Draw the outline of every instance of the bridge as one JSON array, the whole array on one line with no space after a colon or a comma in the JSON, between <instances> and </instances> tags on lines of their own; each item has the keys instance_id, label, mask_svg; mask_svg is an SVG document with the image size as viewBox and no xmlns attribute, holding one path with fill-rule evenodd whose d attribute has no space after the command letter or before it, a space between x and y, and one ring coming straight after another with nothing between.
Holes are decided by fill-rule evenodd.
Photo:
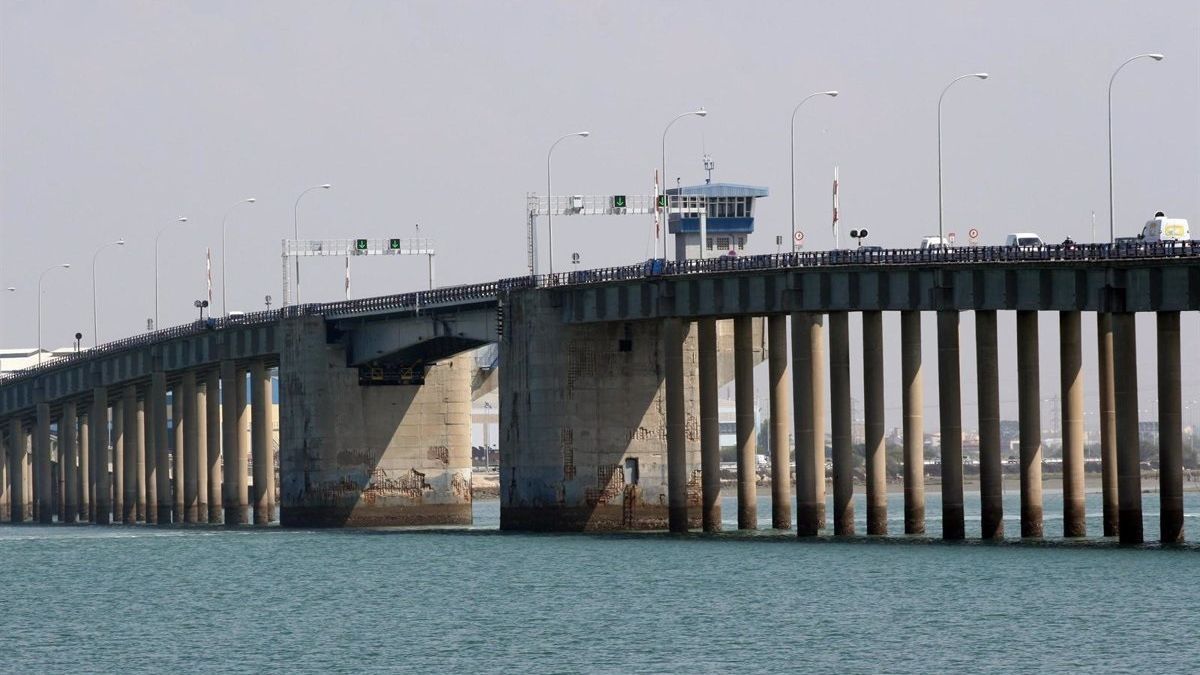
<instances>
[{"instance_id":1,"label":"bridge","mask_svg":"<svg viewBox=\"0 0 1200 675\"><path fill-rule=\"evenodd\" d=\"M921 312L936 312L943 538L964 538L958 322L962 311L975 312L983 537L1002 537L1003 533L996 314L1017 312L1022 537L1042 537L1041 436L1037 312L1057 312L1061 327L1063 483L1067 537L1084 535L1081 313L1095 313L1098 322L1104 534L1132 544L1143 540L1134 314L1156 312L1159 390L1161 530L1165 542L1183 541L1179 313L1200 310L1200 246L1189 243L1150 246L1068 245L1032 249L854 250L648 262L622 267L518 278L344 302L312 304L197 322L109 343L0 378L0 518L14 522L269 523L277 511L284 526L344 526L470 523L470 349L499 344L502 530L721 529L717 392L723 354L730 357L736 390L739 528L757 526L752 379L755 325L764 321L770 384L772 523L810 537L826 527L825 386L830 388L833 534L854 535L848 313L862 312L867 534L887 534L882 312L900 312L906 534L925 533ZM279 368L278 475L272 445L272 368ZM790 471L788 435L795 437L795 475Z\"/></svg>"}]
</instances>

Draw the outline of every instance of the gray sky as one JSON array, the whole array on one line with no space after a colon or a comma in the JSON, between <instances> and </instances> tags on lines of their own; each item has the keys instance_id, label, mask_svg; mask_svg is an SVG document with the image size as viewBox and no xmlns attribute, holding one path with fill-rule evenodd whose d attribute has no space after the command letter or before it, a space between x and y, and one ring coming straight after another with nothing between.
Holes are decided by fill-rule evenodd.
<instances>
[{"instance_id":1,"label":"gray sky","mask_svg":"<svg viewBox=\"0 0 1200 675\"><path fill-rule=\"evenodd\" d=\"M579 2L0 2L0 284L19 288L4 297L0 344L34 344L37 275L51 263L71 262L72 270L46 275L43 333L46 346L65 346L77 329L91 342L90 264L97 246L123 236L129 243L99 256L102 340L142 331L153 312L153 239L158 229L184 214L191 222L162 236L162 324L192 320L192 301L205 293L205 248L212 247L215 298L220 305L220 217L239 199L253 195L259 202L232 212L227 247L230 309L259 310L265 293L280 298L279 241L291 231L293 201L304 187L329 181L334 189L308 194L301 205L301 234L308 237L411 236L415 225L438 242L438 282L453 285L524 273L524 194L545 191L545 150L560 134L588 128L591 138L564 142L555 153L555 186L558 193L649 193L664 124L679 112L706 105L708 118L680 120L668 139L668 176L702 181L701 154L713 154L716 180L766 185L773 193L761 203L753 250L774 252L774 235L788 233L788 119L793 105L807 93L834 87L841 97L811 100L797 117L797 214L809 248L831 248L830 185L833 165L840 165L844 226L868 226L873 244L901 247L937 230L936 107L939 90L957 74L987 70L992 79L962 81L947 96L944 111L945 213L948 231L979 227L984 242L999 242L1008 231L1037 230L1048 240L1089 239L1093 210L1099 236L1107 237L1106 86L1114 68L1134 53L1163 52L1165 62L1138 61L1121 72L1114 94L1118 234L1133 234L1155 209L1200 222L1200 5L1195 2ZM558 219L556 261L581 251L584 266L623 265L649 256L648 217ZM357 261L352 272L356 297L412 290L424 284L424 261L392 258ZM342 292L343 261L323 258L305 265L305 300L339 299ZM933 351L927 352L928 402L936 402Z\"/></svg>"}]
</instances>

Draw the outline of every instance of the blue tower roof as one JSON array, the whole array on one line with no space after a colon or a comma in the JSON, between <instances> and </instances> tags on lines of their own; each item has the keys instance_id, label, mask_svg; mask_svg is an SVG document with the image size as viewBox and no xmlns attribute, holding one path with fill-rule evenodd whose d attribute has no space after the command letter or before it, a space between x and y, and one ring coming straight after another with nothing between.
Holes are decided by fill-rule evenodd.
<instances>
[{"instance_id":1,"label":"blue tower roof","mask_svg":"<svg viewBox=\"0 0 1200 675\"><path fill-rule=\"evenodd\" d=\"M732 197L744 197L755 198L768 196L768 189L764 187L727 183L712 183L676 188L671 188L666 190L667 195L701 196L713 198Z\"/></svg>"}]
</instances>

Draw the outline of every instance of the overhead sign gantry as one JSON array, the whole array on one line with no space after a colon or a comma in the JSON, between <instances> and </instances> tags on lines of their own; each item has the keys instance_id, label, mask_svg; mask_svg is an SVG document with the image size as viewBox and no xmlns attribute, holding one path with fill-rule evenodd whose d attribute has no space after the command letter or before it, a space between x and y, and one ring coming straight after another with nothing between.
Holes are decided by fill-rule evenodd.
<instances>
[{"instance_id":1,"label":"overhead sign gantry","mask_svg":"<svg viewBox=\"0 0 1200 675\"><path fill-rule=\"evenodd\" d=\"M346 239L282 240L283 307L293 303L290 259L304 257L344 257L346 261L346 299L349 299L350 278L349 273L349 261L352 256L408 256L425 255L428 259L429 289L434 288L434 260L435 252L433 239L415 237L378 239L364 238Z\"/></svg>"}]
</instances>

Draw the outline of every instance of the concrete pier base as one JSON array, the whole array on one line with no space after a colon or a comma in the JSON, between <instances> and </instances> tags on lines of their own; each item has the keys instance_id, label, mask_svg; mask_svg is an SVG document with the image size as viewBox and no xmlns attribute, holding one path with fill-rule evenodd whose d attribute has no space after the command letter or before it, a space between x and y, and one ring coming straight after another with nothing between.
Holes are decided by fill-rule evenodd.
<instances>
[{"instance_id":1,"label":"concrete pier base","mask_svg":"<svg viewBox=\"0 0 1200 675\"><path fill-rule=\"evenodd\" d=\"M835 535L855 535L853 491L853 451L851 435L851 410L848 313L844 312L830 312L829 317L829 365L831 420L831 443L833 498L833 522Z\"/></svg>"},{"instance_id":2,"label":"concrete pier base","mask_svg":"<svg viewBox=\"0 0 1200 675\"><path fill-rule=\"evenodd\" d=\"M1182 412L1181 407L1180 318L1179 312L1158 312L1157 318L1158 384L1159 432L1160 523L1161 541L1170 544L1183 542L1184 538Z\"/></svg>"},{"instance_id":3,"label":"concrete pier base","mask_svg":"<svg viewBox=\"0 0 1200 675\"><path fill-rule=\"evenodd\" d=\"M718 347L716 318L705 318L698 321L698 346L697 351L700 424L702 495L702 527L705 532L717 532L722 529L720 461L720 442L718 388Z\"/></svg>"},{"instance_id":4,"label":"concrete pier base","mask_svg":"<svg viewBox=\"0 0 1200 675\"><path fill-rule=\"evenodd\" d=\"M1042 456L1040 413L1040 377L1038 331L1038 317L1036 311L1017 311L1017 359L1020 465L1021 513L1021 536L1025 538L1039 538L1043 536Z\"/></svg>"},{"instance_id":5,"label":"concrete pier base","mask_svg":"<svg viewBox=\"0 0 1200 675\"><path fill-rule=\"evenodd\" d=\"M683 357L684 349L684 327L678 319L669 318L664 320L663 333L663 348L665 359L666 430L668 494L668 525L671 532L688 532L688 509L687 490L688 468L687 464L685 383Z\"/></svg>"},{"instance_id":6,"label":"concrete pier base","mask_svg":"<svg viewBox=\"0 0 1200 675\"><path fill-rule=\"evenodd\" d=\"M1112 318L1111 313L1097 313L1098 339L1098 384L1102 479L1103 531L1105 537L1118 536L1119 530L1118 485L1115 396L1115 385Z\"/></svg>"},{"instance_id":7,"label":"concrete pier base","mask_svg":"<svg viewBox=\"0 0 1200 675\"><path fill-rule=\"evenodd\" d=\"M793 390L795 414L797 529L798 536L816 536L824 525L825 518L824 505L824 374L823 315L812 313L793 313L792 318L792 348Z\"/></svg>"},{"instance_id":8,"label":"concrete pier base","mask_svg":"<svg viewBox=\"0 0 1200 675\"><path fill-rule=\"evenodd\" d=\"M792 477L790 466L790 447L789 440L792 429L790 388L788 380L788 358L787 315L771 315L768 319L768 361L770 432L769 441L772 493L772 527L776 529L789 529L791 525Z\"/></svg>"},{"instance_id":9,"label":"concrete pier base","mask_svg":"<svg viewBox=\"0 0 1200 675\"><path fill-rule=\"evenodd\" d=\"M887 488L886 451L884 438L885 428L884 346L881 311L867 311L862 314L863 331L864 422L865 444L866 509L867 531L868 535L886 535L888 531L887 518Z\"/></svg>"},{"instance_id":10,"label":"concrete pier base","mask_svg":"<svg viewBox=\"0 0 1200 675\"><path fill-rule=\"evenodd\" d=\"M925 534L923 428L923 390L920 311L901 311L901 349L904 474L905 534Z\"/></svg>"},{"instance_id":11,"label":"concrete pier base","mask_svg":"<svg viewBox=\"0 0 1200 675\"><path fill-rule=\"evenodd\" d=\"M1138 410L1136 326L1134 313L1112 313L1115 372L1121 375L1115 379L1116 437L1118 473L1119 539L1122 544L1141 544L1144 540L1142 514L1140 452L1140 432Z\"/></svg>"},{"instance_id":12,"label":"concrete pier base","mask_svg":"<svg viewBox=\"0 0 1200 675\"><path fill-rule=\"evenodd\" d=\"M1062 449L1064 524L1064 537L1081 537L1086 535L1084 456L1085 435L1083 413L1083 380L1081 342L1081 317L1079 312L1060 312L1060 353L1062 420Z\"/></svg>"},{"instance_id":13,"label":"concrete pier base","mask_svg":"<svg viewBox=\"0 0 1200 675\"><path fill-rule=\"evenodd\" d=\"M754 403L753 374L753 340L751 317L736 317L734 321L735 408L737 456L738 529L757 529L757 489L756 454L757 444Z\"/></svg>"},{"instance_id":14,"label":"concrete pier base","mask_svg":"<svg viewBox=\"0 0 1200 675\"><path fill-rule=\"evenodd\" d=\"M997 316L995 310L976 310L975 317L977 384L981 510L981 538L986 540L1004 538L1003 510L1002 456L1001 449L999 399L999 377L997 327Z\"/></svg>"},{"instance_id":15,"label":"concrete pier base","mask_svg":"<svg viewBox=\"0 0 1200 675\"><path fill-rule=\"evenodd\" d=\"M942 537L946 540L960 540L965 538L965 522L963 480L960 359L959 348L959 327L960 317L957 311L942 310L937 312L939 401L941 454Z\"/></svg>"}]
</instances>

